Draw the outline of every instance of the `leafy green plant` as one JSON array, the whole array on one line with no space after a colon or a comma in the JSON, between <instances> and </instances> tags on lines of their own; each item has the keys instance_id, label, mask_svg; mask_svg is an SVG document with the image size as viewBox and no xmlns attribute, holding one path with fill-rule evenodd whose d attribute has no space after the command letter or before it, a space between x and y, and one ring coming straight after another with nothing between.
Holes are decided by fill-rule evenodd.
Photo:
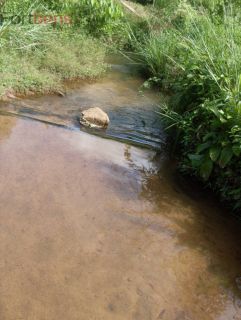
<instances>
[{"instance_id":1,"label":"leafy green plant","mask_svg":"<svg viewBox=\"0 0 241 320\"><path fill-rule=\"evenodd\" d=\"M59 15L68 15L72 22L72 26L79 27L85 27L89 33L96 35L94 36L107 35L112 35L117 29L117 27L122 27L121 21L123 17L122 7L114 0L83 0L79 1L75 0L34 0L36 1L26 0L21 1L15 0L6 0L2 7L2 11L15 13L17 15L26 15L36 13Z\"/></svg>"},{"instance_id":2,"label":"leafy green plant","mask_svg":"<svg viewBox=\"0 0 241 320\"><path fill-rule=\"evenodd\" d=\"M86 29L91 33L98 36L103 34L110 35L116 31L116 29L122 25L120 23L123 16L122 8L115 1L111 0L84 0L80 1L73 1L66 11L70 14L73 20L77 25L85 23Z\"/></svg>"}]
</instances>

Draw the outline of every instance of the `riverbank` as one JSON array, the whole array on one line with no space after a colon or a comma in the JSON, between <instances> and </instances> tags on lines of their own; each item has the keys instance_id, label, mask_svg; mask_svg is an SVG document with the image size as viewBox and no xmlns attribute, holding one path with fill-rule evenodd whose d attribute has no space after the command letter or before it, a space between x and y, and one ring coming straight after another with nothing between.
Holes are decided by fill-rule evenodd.
<instances>
[{"instance_id":1,"label":"riverbank","mask_svg":"<svg viewBox=\"0 0 241 320\"><path fill-rule=\"evenodd\" d=\"M216 192L222 200L240 214L241 206L241 106L241 45L240 8L237 2L211 1L157 1L153 4L145 7L150 14L146 22L147 28L143 30L142 36L132 32L132 57L142 68L143 72L147 78L146 86L154 86L159 90L165 90L171 93L170 103L160 105L160 114L170 132L172 139L172 144L176 145L175 154L178 158L180 171L185 174L191 175L197 179L205 186ZM136 1L144 3L149 1Z\"/></svg>"},{"instance_id":2,"label":"riverbank","mask_svg":"<svg viewBox=\"0 0 241 320\"><path fill-rule=\"evenodd\" d=\"M0 99L11 98L15 95L28 95L32 93L51 93L61 90L64 80L84 79L88 80L100 77L106 70L105 56L108 44L110 45L112 36L117 27L122 16L122 12L118 5L114 5L108 10L111 0L102 1L101 6L97 2L83 1L79 2L67 1L48 1L38 0L33 3L27 0L23 2L12 0L6 0L1 3L0 10L1 19L0 32ZM96 15L91 15L94 10Z\"/></svg>"},{"instance_id":3,"label":"riverbank","mask_svg":"<svg viewBox=\"0 0 241 320\"><path fill-rule=\"evenodd\" d=\"M31 36L38 38L34 45L28 35L34 31L28 27L16 27L9 31L9 37L11 37L13 32L20 42L19 36L23 38L22 49L12 47L10 39L4 39L9 42L0 49L1 58L0 61L0 71L1 75L0 86L0 98L4 100L15 95L27 96L32 94L49 93L59 92L63 89L63 80L80 79L85 79L87 80L99 78L107 69L107 64L104 62L105 58L106 48L100 41L82 33L78 34L72 30L52 30L51 28L38 26Z\"/></svg>"}]
</instances>

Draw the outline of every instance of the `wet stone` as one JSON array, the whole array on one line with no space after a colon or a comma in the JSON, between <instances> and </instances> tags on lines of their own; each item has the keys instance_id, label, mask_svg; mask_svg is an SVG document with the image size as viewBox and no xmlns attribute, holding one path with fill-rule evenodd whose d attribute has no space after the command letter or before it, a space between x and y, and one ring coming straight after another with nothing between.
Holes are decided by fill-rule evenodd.
<instances>
[{"instance_id":1,"label":"wet stone","mask_svg":"<svg viewBox=\"0 0 241 320\"><path fill-rule=\"evenodd\" d=\"M99 128L107 127L110 121L108 115L103 110L98 107L94 107L83 111L81 116L80 123L85 126L90 127L101 127Z\"/></svg>"}]
</instances>

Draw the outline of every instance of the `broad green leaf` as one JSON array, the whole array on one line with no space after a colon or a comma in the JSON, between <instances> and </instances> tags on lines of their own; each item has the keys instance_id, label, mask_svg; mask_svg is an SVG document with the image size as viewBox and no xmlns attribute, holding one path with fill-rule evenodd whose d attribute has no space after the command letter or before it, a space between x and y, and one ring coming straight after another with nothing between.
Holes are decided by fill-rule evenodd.
<instances>
[{"instance_id":1,"label":"broad green leaf","mask_svg":"<svg viewBox=\"0 0 241 320\"><path fill-rule=\"evenodd\" d=\"M201 165L200 170L200 174L202 178L206 181L210 176L212 172L213 168L213 161L210 159L208 158L207 157Z\"/></svg>"},{"instance_id":2,"label":"broad green leaf","mask_svg":"<svg viewBox=\"0 0 241 320\"><path fill-rule=\"evenodd\" d=\"M220 113L217 107L213 105L212 106L208 106L209 110L210 110L219 118L220 117Z\"/></svg>"},{"instance_id":3,"label":"broad green leaf","mask_svg":"<svg viewBox=\"0 0 241 320\"><path fill-rule=\"evenodd\" d=\"M215 133L213 132L209 132L211 133L206 134L203 139L204 143L205 142L211 138L215 138Z\"/></svg>"},{"instance_id":4,"label":"broad green leaf","mask_svg":"<svg viewBox=\"0 0 241 320\"><path fill-rule=\"evenodd\" d=\"M220 110L216 107L218 106L211 105L213 106L209 106L209 110L211 110L222 123L226 123L227 121L224 117L224 115L223 117L224 113L223 110Z\"/></svg>"},{"instance_id":5,"label":"broad green leaf","mask_svg":"<svg viewBox=\"0 0 241 320\"><path fill-rule=\"evenodd\" d=\"M197 147L197 153L200 153L205 150L209 148L211 144L210 142L206 142L202 144L199 144Z\"/></svg>"},{"instance_id":6,"label":"broad green leaf","mask_svg":"<svg viewBox=\"0 0 241 320\"><path fill-rule=\"evenodd\" d=\"M188 157L191 161L193 167L200 167L201 164L203 159L203 155L191 154L189 154Z\"/></svg>"},{"instance_id":7,"label":"broad green leaf","mask_svg":"<svg viewBox=\"0 0 241 320\"><path fill-rule=\"evenodd\" d=\"M219 164L221 168L227 167L226 166L230 161L233 155L233 152L231 147L225 147L221 152L221 154L219 160Z\"/></svg>"},{"instance_id":8,"label":"broad green leaf","mask_svg":"<svg viewBox=\"0 0 241 320\"><path fill-rule=\"evenodd\" d=\"M232 150L235 156L240 156L241 152L241 146L239 145L234 145L232 148Z\"/></svg>"},{"instance_id":9,"label":"broad green leaf","mask_svg":"<svg viewBox=\"0 0 241 320\"><path fill-rule=\"evenodd\" d=\"M202 160L203 158L203 156L201 155L193 154L189 154L188 157L190 160Z\"/></svg>"},{"instance_id":10,"label":"broad green leaf","mask_svg":"<svg viewBox=\"0 0 241 320\"><path fill-rule=\"evenodd\" d=\"M209 155L212 161L215 162L217 161L220 155L221 149L220 147L216 146L212 147L211 147L209 151Z\"/></svg>"}]
</instances>

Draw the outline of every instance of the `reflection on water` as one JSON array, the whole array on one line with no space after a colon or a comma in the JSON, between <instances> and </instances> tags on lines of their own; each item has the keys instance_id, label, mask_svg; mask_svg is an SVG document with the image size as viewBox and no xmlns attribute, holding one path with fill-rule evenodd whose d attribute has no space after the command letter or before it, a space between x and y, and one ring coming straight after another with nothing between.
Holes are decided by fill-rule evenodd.
<instances>
[{"instance_id":1,"label":"reflection on water","mask_svg":"<svg viewBox=\"0 0 241 320\"><path fill-rule=\"evenodd\" d=\"M241 320L241 292L237 284L241 274L240 227L221 214L218 207L204 198L194 200L183 194L171 178L164 160L158 160L154 151L143 149L81 133L26 120L18 119L7 136L0 143L0 274L1 278L0 293L0 319L7 320L26 319L43 320L84 320L88 319L119 320L178 320Z\"/></svg>"},{"instance_id":2,"label":"reflection on water","mask_svg":"<svg viewBox=\"0 0 241 320\"><path fill-rule=\"evenodd\" d=\"M15 101L11 103L2 103L0 107L0 112L5 111L24 116L36 119L70 127L79 130L79 118L82 110L94 106L98 106L108 113L111 121L107 130L91 130L92 133L102 136L113 138L140 145L152 148L160 148L161 143L164 143L165 137L159 115L157 116L158 104L165 99L152 92L147 92L143 95L139 90L143 82L143 80L132 74L132 70L130 66L126 64L115 64L119 61L115 61L111 69L104 79L101 79L96 82L87 82L69 83L66 97L51 96L35 97L27 99Z\"/></svg>"}]
</instances>

